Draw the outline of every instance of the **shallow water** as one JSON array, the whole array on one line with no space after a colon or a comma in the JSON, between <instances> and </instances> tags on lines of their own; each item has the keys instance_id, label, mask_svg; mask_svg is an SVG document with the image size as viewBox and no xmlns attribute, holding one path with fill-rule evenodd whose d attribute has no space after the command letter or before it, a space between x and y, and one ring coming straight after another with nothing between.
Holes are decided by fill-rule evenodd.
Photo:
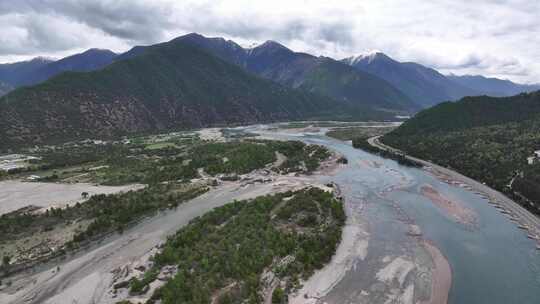
<instances>
[{"instance_id":1,"label":"shallow water","mask_svg":"<svg viewBox=\"0 0 540 304\"><path fill-rule=\"evenodd\" d=\"M354 301L355 295L373 285L377 263L383 256L399 254L412 250L407 241L407 223L413 223L421 227L423 238L436 245L448 260L452 270L452 285L449 295L449 303L540 303L540 251L536 250L534 241L527 238L526 234L507 218L490 205L486 199L470 191L444 183L425 171L399 165L394 161L381 158L354 148L342 142L320 135L311 134L295 135L274 133L273 137L295 138L309 143L322 144L345 155L349 161L347 167L331 179L339 184L347 200L349 216L356 216L369 222L370 241L367 260L357 261L355 269L349 271L339 284L323 299L329 303ZM473 211L476 215L476 224L472 227L458 222L427 198L421 195L420 189L421 185L430 185L442 195ZM376 301L384 299L371 299Z\"/></svg>"}]
</instances>

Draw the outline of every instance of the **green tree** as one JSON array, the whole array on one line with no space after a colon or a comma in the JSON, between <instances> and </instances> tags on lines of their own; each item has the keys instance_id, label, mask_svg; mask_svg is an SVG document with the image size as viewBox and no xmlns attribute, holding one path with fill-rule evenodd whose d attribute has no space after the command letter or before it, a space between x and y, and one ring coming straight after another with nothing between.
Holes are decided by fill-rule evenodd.
<instances>
[{"instance_id":1,"label":"green tree","mask_svg":"<svg viewBox=\"0 0 540 304\"><path fill-rule=\"evenodd\" d=\"M11 258L10 256L6 255L5 255L2 260L2 262L4 266L8 266L10 264Z\"/></svg>"},{"instance_id":2,"label":"green tree","mask_svg":"<svg viewBox=\"0 0 540 304\"><path fill-rule=\"evenodd\" d=\"M285 294L284 290L280 287L276 287L278 288L275 288L272 294L272 303L275 304L281 304L285 303Z\"/></svg>"}]
</instances>

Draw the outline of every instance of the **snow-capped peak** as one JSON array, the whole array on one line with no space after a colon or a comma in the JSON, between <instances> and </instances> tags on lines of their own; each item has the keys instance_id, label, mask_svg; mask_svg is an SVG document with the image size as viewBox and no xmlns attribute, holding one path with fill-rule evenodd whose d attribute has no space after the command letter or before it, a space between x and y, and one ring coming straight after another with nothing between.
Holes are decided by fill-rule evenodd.
<instances>
[{"instance_id":1,"label":"snow-capped peak","mask_svg":"<svg viewBox=\"0 0 540 304\"><path fill-rule=\"evenodd\" d=\"M38 57L33 58L27 61L39 62L43 62L45 63L55 61L55 58L51 57L42 56L38 56Z\"/></svg>"},{"instance_id":2,"label":"snow-capped peak","mask_svg":"<svg viewBox=\"0 0 540 304\"><path fill-rule=\"evenodd\" d=\"M363 62L369 64L373 62L374 60L382 58L385 59L391 59L381 51L377 50L373 50L361 54L356 56L350 57L345 59L346 62L351 65L354 65L360 62Z\"/></svg>"}]
</instances>

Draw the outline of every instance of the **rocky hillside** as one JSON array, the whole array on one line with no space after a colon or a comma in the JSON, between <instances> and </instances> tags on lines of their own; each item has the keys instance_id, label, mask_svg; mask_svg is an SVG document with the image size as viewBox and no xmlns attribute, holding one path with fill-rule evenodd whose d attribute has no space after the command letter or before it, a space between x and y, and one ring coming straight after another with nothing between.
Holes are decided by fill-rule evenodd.
<instances>
[{"instance_id":1,"label":"rocky hillside","mask_svg":"<svg viewBox=\"0 0 540 304\"><path fill-rule=\"evenodd\" d=\"M86 73L67 72L41 84L16 90L0 99L0 149L17 145L60 141L88 137L111 137L125 134L226 124L241 124L279 120L290 120L302 118L340 118L339 113L350 115L352 111L344 105L327 98L296 90L285 88L272 82L253 76L235 65L230 64L195 47L177 40L147 48L143 54L130 59L120 60L100 70Z\"/></svg>"}]
</instances>

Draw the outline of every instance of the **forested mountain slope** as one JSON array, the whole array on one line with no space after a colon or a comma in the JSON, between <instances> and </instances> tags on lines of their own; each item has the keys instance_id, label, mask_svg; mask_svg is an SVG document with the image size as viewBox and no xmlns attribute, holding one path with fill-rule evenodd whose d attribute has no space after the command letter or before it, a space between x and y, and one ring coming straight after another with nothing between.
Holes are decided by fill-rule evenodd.
<instances>
[{"instance_id":1,"label":"forested mountain slope","mask_svg":"<svg viewBox=\"0 0 540 304\"><path fill-rule=\"evenodd\" d=\"M246 49L232 41L221 38L208 38L198 34L190 34L174 39L179 41L199 47L214 55L239 66L249 72L289 87L306 90L360 107L364 107L364 112L370 112L385 111L397 113L413 113L420 109L418 105L412 102L410 98L383 79L368 73L357 70L345 64L329 58L317 57L304 53L295 52L274 41L268 41L254 48ZM118 60L134 57L144 53L147 47L138 46L119 56Z\"/></svg>"},{"instance_id":2,"label":"forested mountain slope","mask_svg":"<svg viewBox=\"0 0 540 304\"><path fill-rule=\"evenodd\" d=\"M452 168L462 173L508 194L534 212L540 214L540 160L536 159L533 164L529 164L527 158L532 157L535 151L540 149L540 91L503 98L481 97L469 97L455 103L444 103L421 112L398 128L382 138L384 143L402 150L414 156ZM514 177L514 182L509 186Z\"/></svg>"},{"instance_id":3,"label":"forested mountain slope","mask_svg":"<svg viewBox=\"0 0 540 304\"><path fill-rule=\"evenodd\" d=\"M99 71L84 73L67 72L36 86L17 89L0 100L0 141L2 146L63 141L84 137L108 137L131 133L198 127L223 124L242 124L266 121L329 117L338 118L341 112L351 116L351 110L330 99L287 88L249 74L238 67L180 41L173 41L151 47L143 54L130 59L118 61Z\"/></svg>"},{"instance_id":4,"label":"forested mountain slope","mask_svg":"<svg viewBox=\"0 0 540 304\"><path fill-rule=\"evenodd\" d=\"M446 102L420 112L397 129L394 134L399 135L425 133L460 130L474 127L522 121L537 117L540 113L540 91L526 94L522 94L510 97L490 97L486 96L466 97L457 102Z\"/></svg>"}]
</instances>

